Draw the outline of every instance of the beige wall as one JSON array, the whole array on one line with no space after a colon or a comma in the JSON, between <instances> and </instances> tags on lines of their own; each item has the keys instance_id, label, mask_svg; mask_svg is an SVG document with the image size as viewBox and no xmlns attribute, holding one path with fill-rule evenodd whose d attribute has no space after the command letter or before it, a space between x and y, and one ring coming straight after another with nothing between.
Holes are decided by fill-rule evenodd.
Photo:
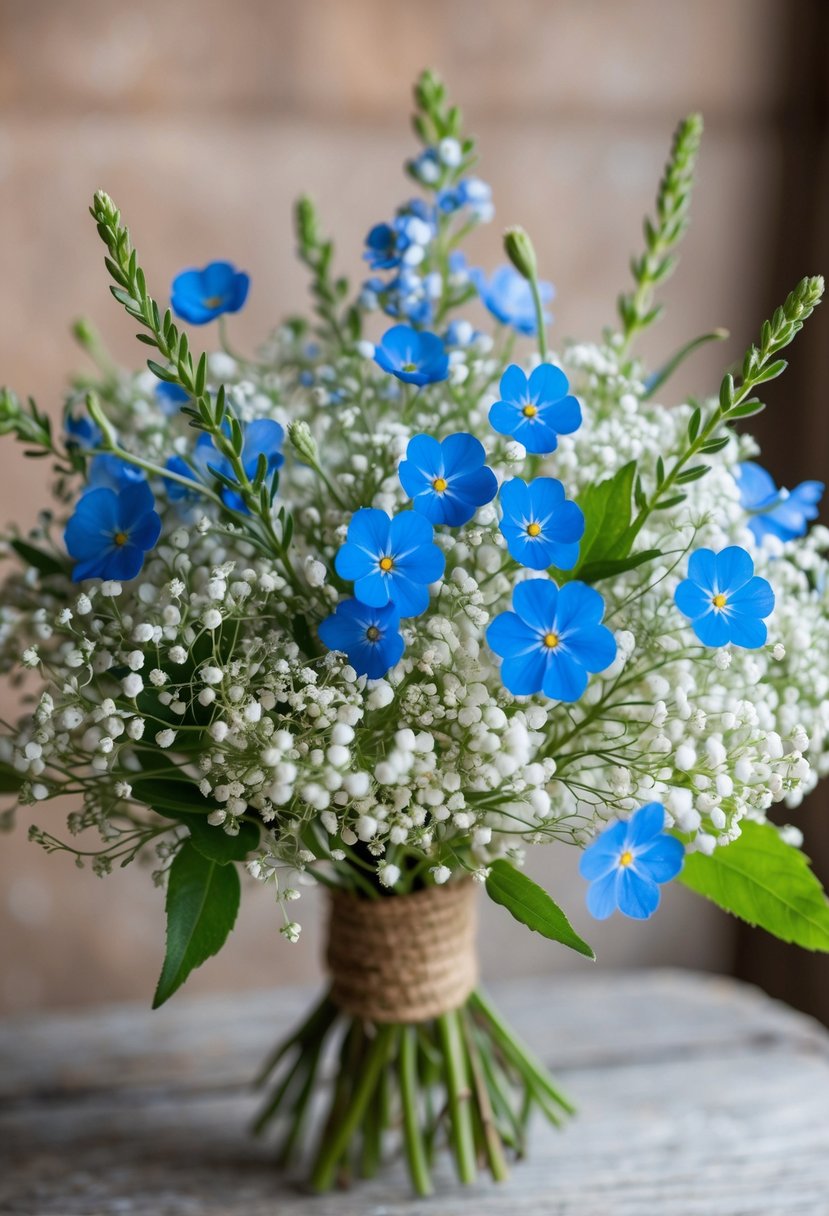
<instances>
[{"instance_id":1,"label":"beige wall","mask_svg":"<svg viewBox=\"0 0 829 1216\"><path fill-rule=\"evenodd\" d=\"M253 343L282 313L304 302L304 278L294 262L289 211L299 191L310 191L340 243L344 267L358 273L361 237L408 191L399 166L409 151L409 85L424 64L443 71L482 143L481 173L494 187L499 217L477 237L475 252L489 264L499 259L499 230L506 223L522 222L533 234L545 275L557 283L556 336L593 337L609 320L677 119L692 109L704 110L707 126L694 223L680 271L665 293L671 312L650 345L656 356L713 325L727 325L736 336L726 350L700 354L682 382L700 391L712 388L720 363L738 354L762 318L763 258L758 252L772 222L781 161L775 121L783 102L777 59L790 5L783 0L422 0L417 4L378 0L148 0L133 6L97 0L0 0L0 379L57 411L67 370L83 366L67 332L72 317L92 317L120 357L137 364L142 353L108 294L99 244L86 209L94 188L105 187L124 209L157 295L182 266L226 255L253 272L250 305L233 326L238 343ZM26 811L17 835L0 838L0 1010L150 995L162 953L163 899L139 869L104 880L76 871L67 857L47 858L25 840ZM714 966L728 963L731 929L680 890L669 891L665 910L650 924L589 925L572 858L554 849L534 858L533 870L554 891L608 964L663 960ZM316 974L318 944L309 913L302 944L291 948L279 938L269 896L251 887L234 940L190 982L191 989L253 986ZM502 912L489 911L486 959L491 974L586 964L517 929ZM43 500L45 475L8 442L0 450L0 519L32 520Z\"/></svg>"}]
</instances>

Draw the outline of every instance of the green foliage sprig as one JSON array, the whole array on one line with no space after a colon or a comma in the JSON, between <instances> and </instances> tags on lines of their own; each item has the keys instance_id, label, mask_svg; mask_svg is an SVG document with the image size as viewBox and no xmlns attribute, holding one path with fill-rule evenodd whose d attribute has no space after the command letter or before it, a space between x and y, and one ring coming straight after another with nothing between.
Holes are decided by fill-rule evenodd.
<instances>
[{"instance_id":1,"label":"green foliage sprig","mask_svg":"<svg viewBox=\"0 0 829 1216\"><path fill-rule=\"evenodd\" d=\"M662 312L662 306L653 304L654 290L669 278L676 266L678 260L674 252L688 225L695 164L703 130L702 115L690 114L677 128L671 150L657 194L655 217L644 220L645 252L631 261L631 269L636 285L635 290L619 297L617 306L622 325L624 348L628 348L634 337L657 320Z\"/></svg>"},{"instance_id":2,"label":"green foliage sprig","mask_svg":"<svg viewBox=\"0 0 829 1216\"><path fill-rule=\"evenodd\" d=\"M332 338L342 349L360 337L362 323L359 309L353 304L343 307L350 291L347 277L332 275L334 249L333 241L322 236L315 204L309 197L303 196L296 203L294 215L299 260L312 272L310 290L320 323L318 327L321 336Z\"/></svg>"}]
</instances>

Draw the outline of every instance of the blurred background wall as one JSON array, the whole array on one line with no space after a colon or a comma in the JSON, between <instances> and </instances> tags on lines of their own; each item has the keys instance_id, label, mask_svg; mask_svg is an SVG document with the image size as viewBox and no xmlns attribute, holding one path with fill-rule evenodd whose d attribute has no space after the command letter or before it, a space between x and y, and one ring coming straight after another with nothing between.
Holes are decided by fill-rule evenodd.
<instances>
[{"instance_id":1,"label":"blurred background wall","mask_svg":"<svg viewBox=\"0 0 829 1216\"><path fill-rule=\"evenodd\" d=\"M311 192L338 243L343 267L359 276L362 237L409 192L400 164L413 148L408 125L411 81L425 64L442 71L481 143L481 174L494 185L497 222L476 236L475 255L488 265L500 260L500 228L522 222L533 234L545 276L557 284L555 337L593 338L613 319L615 294L627 283L627 257L639 249L641 216L650 207L676 120L700 108L707 123L693 221L679 271L664 293L669 315L646 344L654 359L716 324L730 328L730 342L699 354L677 379L673 392L715 390L723 365L740 354L763 320L802 274L828 270L826 127L827 5L820 0L425 0L415 5L384 0L148 0L132 6L100 0L0 0L0 380L58 413L67 372L84 364L68 333L73 317L90 317L119 357L136 366L142 356L129 324L109 298L99 243L86 210L95 187L110 191L128 219L157 296L181 267L227 256L253 273L250 304L232 325L236 343L252 345L286 312L304 304L305 281L293 258L290 205L299 191ZM14 835L0 837L0 1011L134 998L148 1001L163 954L163 898L140 868L103 880L76 870L69 857L46 857L25 840L26 810ZM738 927L676 886L652 923L588 924L572 858L552 848L534 857L532 867L595 945L603 967L669 963L741 972L795 1002L829 1015L828 968ZM797 343L789 375L768 390L775 407L759 420L770 468L787 484L829 474L829 415L824 402L829 314L822 314ZM251 883L230 945L187 983L190 992L265 985L318 975L317 907L307 899L302 943L291 947L280 938L270 896ZM484 965L490 976L589 965L520 930L502 911L489 908ZM8 443L0 449L0 521L32 522L45 499L47 473ZM829 878L829 805L817 794L799 817L824 878ZM61 825L58 809L38 808L40 822ZM15 695L6 691L0 709L13 715Z\"/></svg>"}]
</instances>

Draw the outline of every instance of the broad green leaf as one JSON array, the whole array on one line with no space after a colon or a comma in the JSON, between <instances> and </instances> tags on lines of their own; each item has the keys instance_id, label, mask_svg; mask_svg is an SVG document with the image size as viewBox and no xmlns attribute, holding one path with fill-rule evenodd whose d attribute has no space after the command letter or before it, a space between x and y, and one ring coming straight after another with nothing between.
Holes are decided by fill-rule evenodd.
<instances>
[{"instance_id":1,"label":"broad green leaf","mask_svg":"<svg viewBox=\"0 0 829 1216\"><path fill-rule=\"evenodd\" d=\"M216 808L216 804L206 799L195 784L191 781L184 779L149 777L138 777L131 782L133 799L166 817L176 818L185 815L197 815L204 817Z\"/></svg>"},{"instance_id":2,"label":"broad green leaf","mask_svg":"<svg viewBox=\"0 0 829 1216\"><path fill-rule=\"evenodd\" d=\"M220 950L235 922L240 900L240 881L235 866L221 865L204 857L186 840L170 867L166 902L167 924L166 953L152 1008L158 1008L183 984L190 972Z\"/></svg>"},{"instance_id":3,"label":"broad green leaf","mask_svg":"<svg viewBox=\"0 0 829 1216\"><path fill-rule=\"evenodd\" d=\"M44 576L55 575L65 575L67 571L67 565L51 555L20 539L14 539L9 543L21 559Z\"/></svg>"},{"instance_id":4,"label":"broad green leaf","mask_svg":"<svg viewBox=\"0 0 829 1216\"><path fill-rule=\"evenodd\" d=\"M611 577L638 567L661 556L661 550L644 550L638 553L623 558L592 562L579 571L580 580L587 583L593 583L605 578Z\"/></svg>"},{"instance_id":5,"label":"broad green leaf","mask_svg":"<svg viewBox=\"0 0 829 1216\"><path fill-rule=\"evenodd\" d=\"M742 836L728 846L716 848L711 857L698 853L687 854L679 880L685 885L751 925L759 926L780 939L814 951L829 951L829 903L819 881L810 868L808 860L800 850L786 843L773 825L742 821Z\"/></svg>"},{"instance_id":6,"label":"broad green leaf","mask_svg":"<svg viewBox=\"0 0 829 1216\"><path fill-rule=\"evenodd\" d=\"M0 794L14 793L18 792L22 785L28 778L26 774L20 773L10 766L5 764L0 764Z\"/></svg>"},{"instance_id":7,"label":"broad green leaf","mask_svg":"<svg viewBox=\"0 0 829 1216\"><path fill-rule=\"evenodd\" d=\"M186 820L193 845L203 857L223 865L233 862L244 861L257 846L260 839L260 829L255 823L247 821L241 822L239 833L235 836L230 836L219 826L211 826L205 817L193 815Z\"/></svg>"},{"instance_id":8,"label":"broad green leaf","mask_svg":"<svg viewBox=\"0 0 829 1216\"><path fill-rule=\"evenodd\" d=\"M547 893L523 872L516 869L504 859L498 859L491 864L486 883L487 893L493 901L503 906L521 923L548 938L559 942L591 959L596 959L591 947L576 934L564 913Z\"/></svg>"},{"instance_id":9,"label":"broad green leaf","mask_svg":"<svg viewBox=\"0 0 829 1216\"><path fill-rule=\"evenodd\" d=\"M602 560L628 557L634 537L630 528L633 490L636 473L636 462L631 460L612 477L586 488L577 500L585 516L585 531L581 542L579 569Z\"/></svg>"}]
</instances>

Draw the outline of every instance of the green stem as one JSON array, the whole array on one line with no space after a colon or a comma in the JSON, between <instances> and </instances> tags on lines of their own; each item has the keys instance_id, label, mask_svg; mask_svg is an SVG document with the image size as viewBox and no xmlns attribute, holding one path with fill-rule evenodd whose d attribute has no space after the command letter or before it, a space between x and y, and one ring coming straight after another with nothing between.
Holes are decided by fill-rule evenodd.
<instances>
[{"instance_id":1,"label":"green stem","mask_svg":"<svg viewBox=\"0 0 829 1216\"><path fill-rule=\"evenodd\" d=\"M474 1182L477 1175L473 1126L469 1104L471 1096L457 1010L440 1016L436 1020L446 1067L446 1077L451 1125L451 1140L460 1181L465 1184Z\"/></svg>"},{"instance_id":2,"label":"green stem","mask_svg":"<svg viewBox=\"0 0 829 1216\"><path fill-rule=\"evenodd\" d=\"M410 1177L418 1196L429 1196L432 1192L432 1183L419 1121L416 1063L418 1043L418 1030L415 1025L402 1027L399 1066L399 1072L403 1117L404 1144Z\"/></svg>"},{"instance_id":3,"label":"green stem","mask_svg":"<svg viewBox=\"0 0 829 1216\"><path fill-rule=\"evenodd\" d=\"M485 1018L493 1035L515 1067L539 1090L544 1093L567 1113L571 1115L575 1113L575 1107L555 1086L545 1067L526 1046L517 1040L510 1029L480 990L476 990L469 998L469 1007Z\"/></svg>"},{"instance_id":4,"label":"green stem","mask_svg":"<svg viewBox=\"0 0 829 1216\"><path fill-rule=\"evenodd\" d=\"M548 348L544 310L537 275L533 275L529 280L532 294L536 317L537 335L539 354L542 364L548 360Z\"/></svg>"},{"instance_id":5,"label":"green stem","mask_svg":"<svg viewBox=\"0 0 829 1216\"><path fill-rule=\"evenodd\" d=\"M479 1117L487 1159L494 1181L504 1181L509 1177L509 1173L503 1151L502 1141L497 1128L480 1054L466 1009L462 1009L459 1014L459 1022L466 1046L471 1076L476 1098L475 1109Z\"/></svg>"}]
</instances>

